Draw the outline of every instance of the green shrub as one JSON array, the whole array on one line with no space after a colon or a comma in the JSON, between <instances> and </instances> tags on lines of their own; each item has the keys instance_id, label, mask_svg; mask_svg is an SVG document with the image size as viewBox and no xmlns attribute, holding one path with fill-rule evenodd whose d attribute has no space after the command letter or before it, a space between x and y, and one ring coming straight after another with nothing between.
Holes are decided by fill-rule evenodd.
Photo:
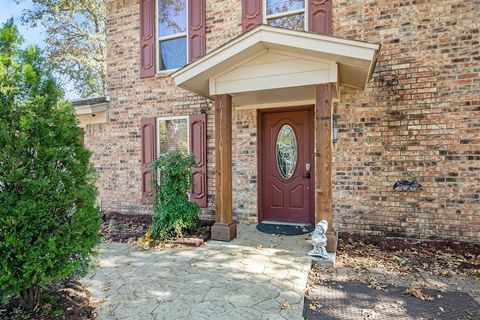
<instances>
[{"instance_id":1,"label":"green shrub","mask_svg":"<svg viewBox=\"0 0 480 320\"><path fill-rule=\"evenodd\" d=\"M81 143L82 132L78 127L74 110L70 103L64 101L62 92L44 62L40 50L35 47L21 48L22 40L11 19L0 28L0 290L5 301L14 296L19 296L27 309L35 309L40 299L41 289L58 280L64 279L84 268L97 242L100 223L99 213L96 203L95 171L90 162L90 153Z\"/></svg>"},{"instance_id":2,"label":"green shrub","mask_svg":"<svg viewBox=\"0 0 480 320\"><path fill-rule=\"evenodd\" d=\"M189 192L192 185L192 168L195 164L193 156L178 151L174 151L160 156L152 163L152 168L157 170L159 174L159 181L156 187L156 202L154 206L154 214L152 224L153 239L163 239L170 236L180 237L186 229L195 228L200 210L198 205L189 201Z\"/></svg>"}]
</instances>

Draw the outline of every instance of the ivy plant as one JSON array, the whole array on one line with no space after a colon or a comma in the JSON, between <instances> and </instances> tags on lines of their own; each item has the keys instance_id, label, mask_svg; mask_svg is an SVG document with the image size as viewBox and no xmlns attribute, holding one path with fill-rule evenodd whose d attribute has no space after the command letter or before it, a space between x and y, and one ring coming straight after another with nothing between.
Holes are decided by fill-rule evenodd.
<instances>
[{"instance_id":1,"label":"ivy plant","mask_svg":"<svg viewBox=\"0 0 480 320\"><path fill-rule=\"evenodd\" d=\"M179 237L183 235L186 229L190 229L196 226L198 217L200 210L199 206L189 200L189 194L192 184L192 168L195 163L193 155L188 154L178 151L173 151L159 156L159 158L152 163L152 169L157 170L158 176L158 180L156 186L156 199L152 224L152 237L155 239L164 239L171 236L175 237Z\"/></svg>"}]
</instances>

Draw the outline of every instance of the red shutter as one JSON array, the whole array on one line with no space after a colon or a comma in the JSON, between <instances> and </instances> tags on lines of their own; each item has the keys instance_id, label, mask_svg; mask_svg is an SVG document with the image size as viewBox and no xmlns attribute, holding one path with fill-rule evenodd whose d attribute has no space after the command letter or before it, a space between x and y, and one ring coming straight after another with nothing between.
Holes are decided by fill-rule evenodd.
<instances>
[{"instance_id":1,"label":"red shutter","mask_svg":"<svg viewBox=\"0 0 480 320\"><path fill-rule=\"evenodd\" d=\"M140 77L143 78L155 76L156 69L155 38L155 0L140 0Z\"/></svg>"},{"instance_id":2,"label":"red shutter","mask_svg":"<svg viewBox=\"0 0 480 320\"><path fill-rule=\"evenodd\" d=\"M190 144L190 152L195 156L196 166L192 169L193 180L193 184L191 192L191 200L196 203L201 207L207 207L207 157L206 114L199 114L189 116L190 138L189 136Z\"/></svg>"},{"instance_id":3,"label":"red shutter","mask_svg":"<svg viewBox=\"0 0 480 320\"><path fill-rule=\"evenodd\" d=\"M243 32L248 31L261 24L262 24L263 15L262 12L262 0L242 0L242 28Z\"/></svg>"},{"instance_id":4,"label":"red shutter","mask_svg":"<svg viewBox=\"0 0 480 320\"><path fill-rule=\"evenodd\" d=\"M308 31L318 33L324 35L330 35L332 27L332 0L308 0Z\"/></svg>"},{"instance_id":5,"label":"red shutter","mask_svg":"<svg viewBox=\"0 0 480 320\"><path fill-rule=\"evenodd\" d=\"M206 11L205 0L188 0L188 34L189 62L192 62L197 59L205 55L206 51L205 23L206 17Z\"/></svg>"},{"instance_id":6,"label":"red shutter","mask_svg":"<svg viewBox=\"0 0 480 320\"><path fill-rule=\"evenodd\" d=\"M141 118L141 153L142 157L141 170L141 178L142 202L147 203L153 203L154 197L154 188L153 184L155 180L155 171L151 170L150 169L151 162L156 159L156 118Z\"/></svg>"}]
</instances>

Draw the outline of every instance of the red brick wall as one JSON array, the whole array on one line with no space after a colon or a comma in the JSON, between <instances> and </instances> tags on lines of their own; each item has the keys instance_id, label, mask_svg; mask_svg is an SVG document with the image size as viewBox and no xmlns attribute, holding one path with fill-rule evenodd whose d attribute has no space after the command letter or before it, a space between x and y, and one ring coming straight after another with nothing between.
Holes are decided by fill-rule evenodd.
<instances>
[{"instance_id":1,"label":"red brick wall","mask_svg":"<svg viewBox=\"0 0 480 320\"><path fill-rule=\"evenodd\" d=\"M440 0L432 1L409 1L335 0L333 7L333 30L335 36L380 43L382 47L373 79L364 92L343 88L341 102L334 104L340 127L340 138L334 150L334 211L336 228L340 230L426 237L451 237L474 240L480 239L480 85L479 1ZM214 209L214 154L213 109L210 101L175 87L173 80L164 74L148 79L139 79L139 39L138 2L134 0L108 0L107 42L108 54L108 93L112 99L108 124L86 126L85 143L93 150L93 159L100 175L99 188L103 210L146 213L151 209L140 205L140 118L148 116L184 115L206 111L208 124L208 207L204 214L211 215ZM256 216L257 193L256 111L233 111L234 212L239 217ZM241 0L207 0L207 52L241 34ZM425 188L419 193L395 193L392 185L400 179L417 179Z\"/></svg>"},{"instance_id":2,"label":"red brick wall","mask_svg":"<svg viewBox=\"0 0 480 320\"><path fill-rule=\"evenodd\" d=\"M480 3L475 1L334 1L334 32L336 36L381 43L381 50L373 80L364 93L344 89L341 103L336 106L339 117L340 139L334 150L334 189L335 221L338 229L342 230L424 237L452 237L478 240L480 236L480 38ZM415 179L423 185L424 190L416 193L399 193L393 191L393 184L400 179Z\"/></svg>"}]
</instances>

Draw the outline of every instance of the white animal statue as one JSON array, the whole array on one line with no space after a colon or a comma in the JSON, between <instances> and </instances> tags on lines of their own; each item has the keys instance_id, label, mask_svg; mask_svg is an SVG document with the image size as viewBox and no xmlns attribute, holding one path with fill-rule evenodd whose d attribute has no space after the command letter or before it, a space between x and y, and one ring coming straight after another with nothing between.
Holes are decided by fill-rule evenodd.
<instances>
[{"instance_id":1,"label":"white animal statue","mask_svg":"<svg viewBox=\"0 0 480 320\"><path fill-rule=\"evenodd\" d=\"M317 224L315 229L312 235L312 240L314 248L310 251L308 253L309 256L317 257L326 259L330 259L330 254L326 251L327 237L328 222L326 220L322 220Z\"/></svg>"}]
</instances>

